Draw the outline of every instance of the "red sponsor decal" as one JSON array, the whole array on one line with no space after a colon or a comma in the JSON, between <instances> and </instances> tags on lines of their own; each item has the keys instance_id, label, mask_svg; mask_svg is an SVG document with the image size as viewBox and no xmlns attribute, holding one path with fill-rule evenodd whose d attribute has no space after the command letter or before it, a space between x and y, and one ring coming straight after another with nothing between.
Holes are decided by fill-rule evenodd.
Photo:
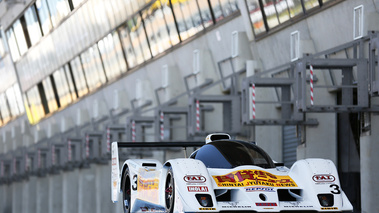
<instances>
[{"instance_id":1,"label":"red sponsor decal","mask_svg":"<svg viewBox=\"0 0 379 213\"><path fill-rule=\"evenodd\" d=\"M256 203L256 206L277 206L277 204L275 203Z\"/></svg>"},{"instance_id":2,"label":"red sponsor decal","mask_svg":"<svg viewBox=\"0 0 379 213\"><path fill-rule=\"evenodd\" d=\"M188 191L191 192L208 192L208 187L204 186L187 186Z\"/></svg>"},{"instance_id":3,"label":"red sponsor decal","mask_svg":"<svg viewBox=\"0 0 379 213\"><path fill-rule=\"evenodd\" d=\"M203 183L207 180L206 179L204 176L198 175L187 175L185 176L184 177L184 181L191 183Z\"/></svg>"},{"instance_id":4,"label":"red sponsor decal","mask_svg":"<svg viewBox=\"0 0 379 213\"><path fill-rule=\"evenodd\" d=\"M313 181L318 182L333 182L335 181L335 177L332 175L325 174L321 174L319 175L315 175L312 177Z\"/></svg>"}]
</instances>

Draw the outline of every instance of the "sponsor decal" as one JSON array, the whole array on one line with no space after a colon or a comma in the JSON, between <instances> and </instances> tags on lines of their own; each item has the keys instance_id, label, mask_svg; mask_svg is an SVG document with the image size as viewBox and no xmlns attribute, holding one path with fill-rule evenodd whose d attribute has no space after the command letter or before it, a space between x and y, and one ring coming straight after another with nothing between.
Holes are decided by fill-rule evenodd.
<instances>
[{"instance_id":1,"label":"sponsor decal","mask_svg":"<svg viewBox=\"0 0 379 213\"><path fill-rule=\"evenodd\" d=\"M338 210L338 207L322 207L321 210Z\"/></svg>"},{"instance_id":2,"label":"sponsor decal","mask_svg":"<svg viewBox=\"0 0 379 213\"><path fill-rule=\"evenodd\" d=\"M319 175L315 175L312 177L313 181L318 182L333 182L335 181L335 177L333 175L323 174L317 174Z\"/></svg>"},{"instance_id":3,"label":"sponsor decal","mask_svg":"<svg viewBox=\"0 0 379 213\"><path fill-rule=\"evenodd\" d=\"M254 192L258 191L262 192L260 191L269 192L275 192L274 188L270 187L249 187L244 189L246 189L246 192Z\"/></svg>"},{"instance_id":4,"label":"sponsor decal","mask_svg":"<svg viewBox=\"0 0 379 213\"><path fill-rule=\"evenodd\" d=\"M204 186L187 186L188 192L208 192L208 187Z\"/></svg>"},{"instance_id":5,"label":"sponsor decal","mask_svg":"<svg viewBox=\"0 0 379 213\"><path fill-rule=\"evenodd\" d=\"M309 205L300 205L300 202L288 202L288 205L285 205L282 207L287 208L313 208L313 206Z\"/></svg>"},{"instance_id":6,"label":"sponsor decal","mask_svg":"<svg viewBox=\"0 0 379 213\"><path fill-rule=\"evenodd\" d=\"M199 210L216 210L216 208L199 208Z\"/></svg>"},{"instance_id":7,"label":"sponsor decal","mask_svg":"<svg viewBox=\"0 0 379 213\"><path fill-rule=\"evenodd\" d=\"M216 183L219 187L242 187L253 186L260 185L258 186L280 187L297 187L296 183L288 176L280 176L274 175L268 172L260 170L240 170L238 171L232 172L225 175L219 176L213 176Z\"/></svg>"},{"instance_id":8,"label":"sponsor decal","mask_svg":"<svg viewBox=\"0 0 379 213\"><path fill-rule=\"evenodd\" d=\"M138 178L136 179L132 178L134 179L132 180L137 182L137 197L142 200L148 201L154 203L158 203L159 201L159 196L158 192L159 184L159 180L160 172L158 171L147 171L144 169L140 169L139 172ZM133 186L136 183L132 183L132 188Z\"/></svg>"},{"instance_id":9,"label":"sponsor decal","mask_svg":"<svg viewBox=\"0 0 379 213\"><path fill-rule=\"evenodd\" d=\"M165 210L153 208L147 207L140 207L141 211L144 212L165 212Z\"/></svg>"},{"instance_id":10,"label":"sponsor decal","mask_svg":"<svg viewBox=\"0 0 379 213\"><path fill-rule=\"evenodd\" d=\"M200 175L185 175L187 176L183 176L185 177L183 178L185 182L192 183L202 183L206 182L206 178L204 176Z\"/></svg>"},{"instance_id":11,"label":"sponsor decal","mask_svg":"<svg viewBox=\"0 0 379 213\"><path fill-rule=\"evenodd\" d=\"M229 202L225 203L222 204L229 204L227 205L223 205L220 207L225 208L252 208L252 206L248 205L239 205L238 206L239 202Z\"/></svg>"},{"instance_id":12,"label":"sponsor decal","mask_svg":"<svg viewBox=\"0 0 379 213\"><path fill-rule=\"evenodd\" d=\"M256 206L277 206L277 203L256 203Z\"/></svg>"}]
</instances>

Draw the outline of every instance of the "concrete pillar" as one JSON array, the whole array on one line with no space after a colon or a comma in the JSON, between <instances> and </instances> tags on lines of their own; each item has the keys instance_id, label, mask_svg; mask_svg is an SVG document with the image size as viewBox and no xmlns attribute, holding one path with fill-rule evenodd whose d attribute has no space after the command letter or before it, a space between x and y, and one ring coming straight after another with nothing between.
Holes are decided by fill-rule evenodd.
<instances>
[{"instance_id":1,"label":"concrete pillar","mask_svg":"<svg viewBox=\"0 0 379 213\"><path fill-rule=\"evenodd\" d=\"M96 187L98 192L96 198L97 209L97 213L108 212L109 212L112 207L112 203L110 199L111 197L111 167L110 165L97 165L96 168Z\"/></svg>"},{"instance_id":2,"label":"concrete pillar","mask_svg":"<svg viewBox=\"0 0 379 213\"><path fill-rule=\"evenodd\" d=\"M79 181L79 187L78 185L79 191L79 199L78 197L79 205L78 212L96 212L97 206L96 201L97 201L96 197L98 193L97 189L96 188L96 169L94 165L91 165L91 168L85 169L80 170Z\"/></svg>"},{"instance_id":3,"label":"concrete pillar","mask_svg":"<svg viewBox=\"0 0 379 213\"><path fill-rule=\"evenodd\" d=\"M68 172L64 172L62 175L63 178L62 183L62 190L63 194L62 203L62 213L67 213L78 212L79 207L78 202L79 196L78 198L79 190L79 170L76 169L76 170Z\"/></svg>"},{"instance_id":4,"label":"concrete pillar","mask_svg":"<svg viewBox=\"0 0 379 213\"><path fill-rule=\"evenodd\" d=\"M11 185L4 184L0 186L0 212L3 213L12 213L12 198L13 198L12 194L12 190Z\"/></svg>"},{"instance_id":5,"label":"concrete pillar","mask_svg":"<svg viewBox=\"0 0 379 213\"><path fill-rule=\"evenodd\" d=\"M36 195L37 199L36 204L36 212L41 213L48 213L49 211L49 206L48 204L49 198L48 179L47 177L38 177L36 181Z\"/></svg>"},{"instance_id":6,"label":"concrete pillar","mask_svg":"<svg viewBox=\"0 0 379 213\"><path fill-rule=\"evenodd\" d=\"M378 153L379 147L379 143L378 139L379 135L377 128L379 125L379 115L371 115L371 135L361 136L360 141L360 147L361 169L361 205L362 213L366 213L379 212L379 207L376 202L379 200L379 185L377 180L379 175L378 164L379 166L379 157Z\"/></svg>"},{"instance_id":7,"label":"concrete pillar","mask_svg":"<svg viewBox=\"0 0 379 213\"><path fill-rule=\"evenodd\" d=\"M24 203L22 211L24 213L37 213L37 181L38 177L32 176L28 178L30 179L24 182L24 184L25 190L23 196Z\"/></svg>"},{"instance_id":8,"label":"concrete pillar","mask_svg":"<svg viewBox=\"0 0 379 213\"><path fill-rule=\"evenodd\" d=\"M23 183L21 182L13 182L11 186L12 194L12 212L18 213L22 211L23 199L22 200L23 186L22 188Z\"/></svg>"},{"instance_id":9,"label":"concrete pillar","mask_svg":"<svg viewBox=\"0 0 379 213\"><path fill-rule=\"evenodd\" d=\"M63 197L62 186L63 178L61 174L57 174L59 175L50 175L48 178L48 188L49 198L48 202L49 212L52 212L57 213L62 212L62 201Z\"/></svg>"}]
</instances>

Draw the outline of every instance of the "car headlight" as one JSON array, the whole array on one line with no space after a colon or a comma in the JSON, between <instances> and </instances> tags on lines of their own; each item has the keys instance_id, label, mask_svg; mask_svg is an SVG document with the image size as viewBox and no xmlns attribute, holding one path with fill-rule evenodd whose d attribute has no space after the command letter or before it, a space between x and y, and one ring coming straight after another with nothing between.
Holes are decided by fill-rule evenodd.
<instances>
[{"instance_id":1,"label":"car headlight","mask_svg":"<svg viewBox=\"0 0 379 213\"><path fill-rule=\"evenodd\" d=\"M211 196L208 194L197 194L195 195L199 203L202 207L213 207L213 204Z\"/></svg>"},{"instance_id":2,"label":"car headlight","mask_svg":"<svg viewBox=\"0 0 379 213\"><path fill-rule=\"evenodd\" d=\"M321 206L326 207L330 207L334 205L334 198L333 194L319 194L317 195Z\"/></svg>"}]
</instances>

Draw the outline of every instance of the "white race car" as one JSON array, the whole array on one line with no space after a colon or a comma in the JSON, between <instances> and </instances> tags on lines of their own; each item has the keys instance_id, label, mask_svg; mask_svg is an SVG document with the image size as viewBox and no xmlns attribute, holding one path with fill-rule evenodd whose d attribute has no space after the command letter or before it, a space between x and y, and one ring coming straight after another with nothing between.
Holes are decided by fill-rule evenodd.
<instances>
[{"instance_id":1,"label":"white race car","mask_svg":"<svg viewBox=\"0 0 379 213\"><path fill-rule=\"evenodd\" d=\"M135 159L126 160L120 171L118 153L118 147L142 146L160 146L164 147L177 146L201 146L201 143L167 142L169 143L134 143L112 142L112 201L117 202L119 193L122 193L124 212L234 212L238 211L253 212L333 212L352 211L353 207L342 190L336 168L332 161L323 159L308 159L296 161L290 169L273 161L264 151L253 143L230 139L228 134L212 134L207 136L205 145L193 152L189 158L172 159L163 164L157 160Z\"/></svg>"}]
</instances>

